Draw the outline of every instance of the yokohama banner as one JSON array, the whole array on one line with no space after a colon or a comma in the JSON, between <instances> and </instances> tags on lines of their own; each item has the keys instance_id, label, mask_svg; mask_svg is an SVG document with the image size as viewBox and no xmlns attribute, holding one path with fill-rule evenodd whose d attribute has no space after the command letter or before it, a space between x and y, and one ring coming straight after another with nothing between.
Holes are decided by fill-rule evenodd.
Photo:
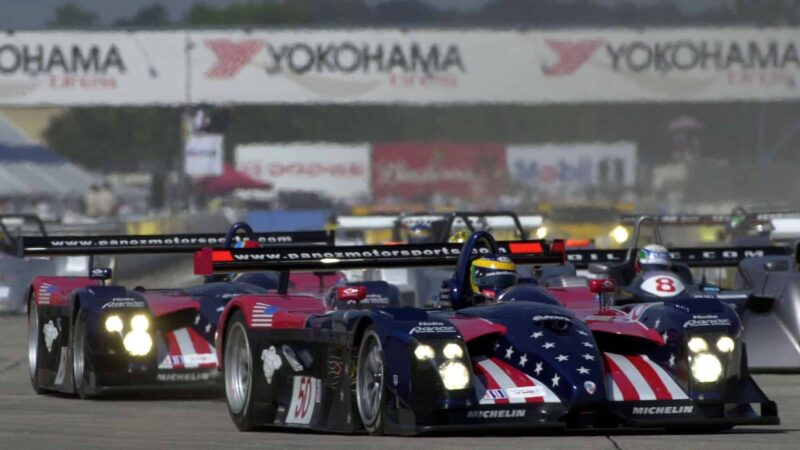
<instances>
[{"instance_id":1,"label":"yokohama banner","mask_svg":"<svg viewBox=\"0 0 800 450\"><path fill-rule=\"evenodd\" d=\"M374 200L382 202L429 202L433 194L445 197L435 199L437 204L449 204L458 207L462 201L471 204L481 205L478 209L494 208L496 199L507 189L508 178L506 169L505 146L495 144L478 145L462 144L377 144L373 146L372 163L372 183Z\"/></svg>"},{"instance_id":2,"label":"yokohama banner","mask_svg":"<svg viewBox=\"0 0 800 450\"><path fill-rule=\"evenodd\" d=\"M180 103L185 101L186 74L185 33L69 32L21 32L0 35L0 105L102 105Z\"/></svg>"},{"instance_id":3,"label":"yokohama banner","mask_svg":"<svg viewBox=\"0 0 800 450\"><path fill-rule=\"evenodd\" d=\"M800 33L791 28L756 28L688 29L599 29L536 31L393 30L389 29L309 30L126 32L36 32L0 35L0 105L62 105L196 103L395 103L418 104L465 103L511 103L522 104L608 102L783 100L800 99Z\"/></svg>"},{"instance_id":4,"label":"yokohama banner","mask_svg":"<svg viewBox=\"0 0 800 450\"><path fill-rule=\"evenodd\" d=\"M240 145L236 147L236 168L259 180L271 183L277 191L307 191L318 192L339 200L350 201L368 201L370 188L369 146L365 144L348 145L321 143L303 143L299 144L254 144Z\"/></svg>"}]
</instances>

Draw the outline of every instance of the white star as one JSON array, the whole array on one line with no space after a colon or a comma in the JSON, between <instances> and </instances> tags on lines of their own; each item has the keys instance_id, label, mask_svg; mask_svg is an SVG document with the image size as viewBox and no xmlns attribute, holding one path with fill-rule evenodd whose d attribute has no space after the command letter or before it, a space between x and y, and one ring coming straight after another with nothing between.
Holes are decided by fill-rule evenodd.
<instances>
[{"instance_id":1,"label":"white star","mask_svg":"<svg viewBox=\"0 0 800 450\"><path fill-rule=\"evenodd\" d=\"M208 323L205 328L205 333L210 333L212 327L211 323Z\"/></svg>"},{"instance_id":2,"label":"white star","mask_svg":"<svg viewBox=\"0 0 800 450\"><path fill-rule=\"evenodd\" d=\"M588 336L588 333L584 332L586 331L581 330L577 330L578 333L584 336Z\"/></svg>"},{"instance_id":3,"label":"white star","mask_svg":"<svg viewBox=\"0 0 800 450\"><path fill-rule=\"evenodd\" d=\"M595 357L592 355L587 353L587 354L582 355L583 358L588 361L591 360L595 360Z\"/></svg>"},{"instance_id":4,"label":"white star","mask_svg":"<svg viewBox=\"0 0 800 450\"><path fill-rule=\"evenodd\" d=\"M195 318L194 324L197 325L199 324L200 319L200 315L198 314Z\"/></svg>"},{"instance_id":5,"label":"white star","mask_svg":"<svg viewBox=\"0 0 800 450\"><path fill-rule=\"evenodd\" d=\"M225 307L226 306L221 306L216 309L217 312L221 312L224 311Z\"/></svg>"},{"instance_id":6,"label":"white star","mask_svg":"<svg viewBox=\"0 0 800 450\"><path fill-rule=\"evenodd\" d=\"M542 336L543 336L543 332L539 331L535 331L530 337L531 338L536 339Z\"/></svg>"},{"instance_id":7,"label":"white star","mask_svg":"<svg viewBox=\"0 0 800 450\"><path fill-rule=\"evenodd\" d=\"M587 342L583 342L582 344L584 347L593 348L593 345L591 343Z\"/></svg>"},{"instance_id":8,"label":"white star","mask_svg":"<svg viewBox=\"0 0 800 450\"><path fill-rule=\"evenodd\" d=\"M505 357L507 358L505 359L510 359L514 352L513 348L514 347L510 346L509 347L506 351Z\"/></svg>"},{"instance_id":9,"label":"white star","mask_svg":"<svg viewBox=\"0 0 800 450\"><path fill-rule=\"evenodd\" d=\"M675 356L676 355L672 354L669 359L669 363L670 367L675 367Z\"/></svg>"},{"instance_id":10,"label":"white star","mask_svg":"<svg viewBox=\"0 0 800 450\"><path fill-rule=\"evenodd\" d=\"M537 376L538 376L543 369L543 363L541 362L537 362L536 365L534 372Z\"/></svg>"},{"instance_id":11,"label":"white star","mask_svg":"<svg viewBox=\"0 0 800 450\"><path fill-rule=\"evenodd\" d=\"M659 327L660 323L660 318L657 318L655 322L654 327L655 328L657 329Z\"/></svg>"},{"instance_id":12,"label":"white star","mask_svg":"<svg viewBox=\"0 0 800 450\"><path fill-rule=\"evenodd\" d=\"M522 354L520 358L519 365L520 367L524 367L527 362L527 358L526 354Z\"/></svg>"},{"instance_id":13,"label":"white star","mask_svg":"<svg viewBox=\"0 0 800 450\"><path fill-rule=\"evenodd\" d=\"M496 342L494 346L494 350L496 353L499 348L500 344L499 342Z\"/></svg>"},{"instance_id":14,"label":"white star","mask_svg":"<svg viewBox=\"0 0 800 450\"><path fill-rule=\"evenodd\" d=\"M565 355L561 354L559 354L556 358L559 362L563 362L568 360L569 357Z\"/></svg>"},{"instance_id":15,"label":"white star","mask_svg":"<svg viewBox=\"0 0 800 450\"><path fill-rule=\"evenodd\" d=\"M554 387L557 387L559 383L560 377L559 378L558 374L555 374L553 378L551 379L553 388Z\"/></svg>"},{"instance_id":16,"label":"white star","mask_svg":"<svg viewBox=\"0 0 800 450\"><path fill-rule=\"evenodd\" d=\"M579 374L588 374L590 373L590 369L586 368L582 366L583 367L578 368L577 370Z\"/></svg>"},{"instance_id":17,"label":"white star","mask_svg":"<svg viewBox=\"0 0 800 450\"><path fill-rule=\"evenodd\" d=\"M662 335L662 337L665 343L666 341L667 343L668 337L668 333L665 331Z\"/></svg>"},{"instance_id":18,"label":"white star","mask_svg":"<svg viewBox=\"0 0 800 450\"><path fill-rule=\"evenodd\" d=\"M547 342L543 345L542 346L543 348L548 349L555 347L555 344L551 342Z\"/></svg>"}]
</instances>

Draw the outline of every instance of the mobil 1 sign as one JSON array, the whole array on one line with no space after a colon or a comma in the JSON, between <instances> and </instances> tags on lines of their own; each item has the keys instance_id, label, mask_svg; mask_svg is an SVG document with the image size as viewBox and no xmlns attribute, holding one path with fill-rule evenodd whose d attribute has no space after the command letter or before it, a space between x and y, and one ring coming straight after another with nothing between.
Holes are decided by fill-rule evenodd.
<instances>
[{"instance_id":1,"label":"mobil 1 sign","mask_svg":"<svg viewBox=\"0 0 800 450\"><path fill-rule=\"evenodd\" d=\"M617 142L615 143L587 143L528 145L508 146L506 154L506 159L509 173L514 180L544 192L571 192L593 187L617 187L634 185L636 176L637 149L635 144L630 142Z\"/></svg>"}]
</instances>

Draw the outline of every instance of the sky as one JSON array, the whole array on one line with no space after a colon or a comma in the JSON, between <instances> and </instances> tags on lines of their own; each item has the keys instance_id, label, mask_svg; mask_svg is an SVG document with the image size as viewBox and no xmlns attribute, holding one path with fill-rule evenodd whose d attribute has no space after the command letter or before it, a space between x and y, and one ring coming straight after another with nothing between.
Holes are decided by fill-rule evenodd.
<instances>
[{"instance_id":1,"label":"sky","mask_svg":"<svg viewBox=\"0 0 800 450\"><path fill-rule=\"evenodd\" d=\"M67 0L0 0L0 29L37 29L44 28L47 22L53 18L56 9ZM142 8L160 0L69 0L73 4L96 13L102 25L108 25L114 20L121 17L129 17ZM473 10L481 7L492 0L421 0L425 2L444 9ZM674 0L688 12L696 12L725 3L729 3L733 0ZM184 16L193 4L202 2L198 0L162 0L161 3L169 8L173 20ZM649 4L663 0L597 0L608 4L633 2ZM219 6L248 0L206 0L205 3ZM376 4L393 0L367 0L368 3ZM531 0L531 4L535 6L535 0Z\"/></svg>"}]
</instances>

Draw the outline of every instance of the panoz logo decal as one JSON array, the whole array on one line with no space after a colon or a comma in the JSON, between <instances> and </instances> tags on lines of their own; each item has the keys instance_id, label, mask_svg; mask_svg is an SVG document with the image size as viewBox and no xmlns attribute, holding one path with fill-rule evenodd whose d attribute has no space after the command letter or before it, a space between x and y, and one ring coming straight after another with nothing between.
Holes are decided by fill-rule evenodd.
<instances>
[{"instance_id":1,"label":"panoz logo decal","mask_svg":"<svg viewBox=\"0 0 800 450\"><path fill-rule=\"evenodd\" d=\"M691 414L693 411L693 406L661 406L639 407L635 407L631 410L633 415L662 415L685 414Z\"/></svg>"},{"instance_id":2,"label":"panoz logo decal","mask_svg":"<svg viewBox=\"0 0 800 450\"><path fill-rule=\"evenodd\" d=\"M731 326L731 321L727 318L722 318L716 315L693 315L691 319L684 323L683 327L686 328L693 327L716 326Z\"/></svg>"},{"instance_id":3,"label":"panoz logo decal","mask_svg":"<svg viewBox=\"0 0 800 450\"><path fill-rule=\"evenodd\" d=\"M143 308L147 305L144 301L133 298L112 298L109 302L105 303L102 307L102 309L111 308Z\"/></svg>"},{"instance_id":4,"label":"panoz logo decal","mask_svg":"<svg viewBox=\"0 0 800 450\"><path fill-rule=\"evenodd\" d=\"M526 414L526 410L518 409L512 410L472 410L467 412L467 418L494 419L517 418L524 418Z\"/></svg>"},{"instance_id":5,"label":"panoz logo decal","mask_svg":"<svg viewBox=\"0 0 800 450\"><path fill-rule=\"evenodd\" d=\"M455 333L456 331L455 327L446 324L441 322L419 322L417 326L413 327L409 332L410 335L419 334L449 333Z\"/></svg>"}]
</instances>

